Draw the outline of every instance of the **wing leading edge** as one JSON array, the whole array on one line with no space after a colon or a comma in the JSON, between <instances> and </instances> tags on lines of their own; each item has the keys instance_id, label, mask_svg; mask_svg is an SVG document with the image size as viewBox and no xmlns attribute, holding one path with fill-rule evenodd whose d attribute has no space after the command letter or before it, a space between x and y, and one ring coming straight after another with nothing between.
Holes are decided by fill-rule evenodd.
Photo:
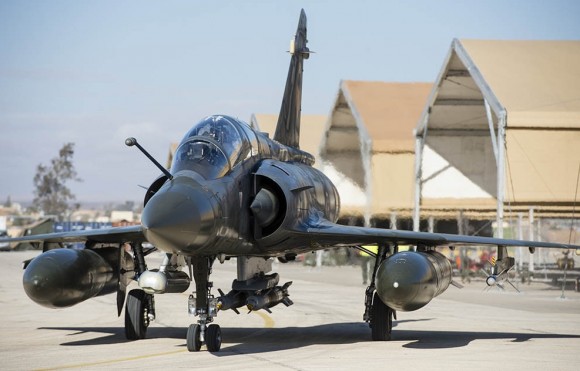
<instances>
[{"instance_id":1,"label":"wing leading edge","mask_svg":"<svg viewBox=\"0 0 580 371\"><path fill-rule=\"evenodd\" d=\"M146 241L141 224L136 226L120 227L111 228L77 231L44 234L32 235L21 237L0 239L0 242L19 242L42 243L61 243L84 242L107 243L140 242Z\"/></svg>"},{"instance_id":2,"label":"wing leading edge","mask_svg":"<svg viewBox=\"0 0 580 371\"><path fill-rule=\"evenodd\" d=\"M374 228L348 226L336 224L324 219L318 221L296 231L321 245L328 246L352 246L379 243L389 243L401 245L419 245L431 247L440 246L483 245L510 246L518 246L534 248L580 249L579 245L532 241L494 238L475 236L433 233Z\"/></svg>"}]
</instances>

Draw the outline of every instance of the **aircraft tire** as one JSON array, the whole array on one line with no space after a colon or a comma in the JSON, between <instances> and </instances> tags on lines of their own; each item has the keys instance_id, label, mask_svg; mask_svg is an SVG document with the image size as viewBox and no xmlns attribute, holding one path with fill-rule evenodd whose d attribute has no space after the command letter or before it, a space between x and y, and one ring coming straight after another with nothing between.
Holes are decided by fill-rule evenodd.
<instances>
[{"instance_id":1,"label":"aircraft tire","mask_svg":"<svg viewBox=\"0 0 580 371\"><path fill-rule=\"evenodd\" d=\"M216 324L211 324L213 325L208 326L205 337L207 348L209 352L218 352L221 347L221 330L220 326Z\"/></svg>"},{"instance_id":2,"label":"aircraft tire","mask_svg":"<svg viewBox=\"0 0 580 371\"><path fill-rule=\"evenodd\" d=\"M371 319L372 341L387 341L391 339L392 321L392 310L386 305L382 301L379 297L377 293L375 292L373 299L372 311L371 315Z\"/></svg>"},{"instance_id":3,"label":"aircraft tire","mask_svg":"<svg viewBox=\"0 0 580 371\"><path fill-rule=\"evenodd\" d=\"M147 303L147 295L143 290L137 289L133 289L128 294L125 312L125 335L128 340L135 340L144 339L146 336L147 330L149 323Z\"/></svg>"},{"instance_id":4,"label":"aircraft tire","mask_svg":"<svg viewBox=\"0 0 580 371\"><path fill-rule=\"evenodd\" d=\"M189 352L196 352L200 350L201 348L202 343L200 337L200 326L197 324L192 324L188 327L186 342L187 340L187 348Z\"/></svg>"}]
</instances>

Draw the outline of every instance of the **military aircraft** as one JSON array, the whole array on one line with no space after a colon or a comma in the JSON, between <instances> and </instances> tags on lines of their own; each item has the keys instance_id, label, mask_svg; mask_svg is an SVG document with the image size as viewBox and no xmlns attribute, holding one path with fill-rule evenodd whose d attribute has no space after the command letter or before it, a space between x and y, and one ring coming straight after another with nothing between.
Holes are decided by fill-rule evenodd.
<instances>
[{"instance_id":1,"label":"military aircraft","mask_svg":"<svg viewBox=\"0 0 580 371\"><path fill-rule=\"evenodd\" d=\"M267 310L278 304L292 305L288 292L291 282L281 285L278 273L272 273L272 257L284 262L295 259L297 254L333 247L350 247L365 250L364 245L377 244L376 262L370 285L366 289L363 319L370 324L372 340L389 340L396 311L412 311L423 307L453 284L451 263L435 248L444 245L451 246L473 244L497 245L497 259L487 280L489 286L507 278L507 273L514 265L514 259L508 256L506 246L517 246L578 249L580 246L550 243L336 225L340 207L339 195L333 183L321 172L313 167L314 156L299 149L303 63L308 57L306 15L301 11L297 31L290 48L291 60L276 131L272 139L237 119L222 114L206 117L187 132L176 150L170 171L164 168L133 138L126 139L126 145L138 147L163 173L150 185L145 195L141 225L97 230L35 235L1 241L28 241L39 245L44 252L28 262L23 278L24 289L32 300L44 306L58 308L71 306L93 297L117 292L118 315L125 308L125 334L128 339L143 339L156 314L154 295L186 292L193 278L196 286L188 300L188 312L199 319L187 329L186 343L189 351L199 351L204 343L210 352L220 351L222 339L220 326L212 323L219 311L244 307L252 311ZM219 296L214 296L210 276L214 262L237 258L237 276L227 294L219 289ZM145 259L152 251L163 251L166 255L160 266L150 269ZM86 248L79 250L63 248L66 244L82 241ZM416 246L413 251L397 251L400 244ZM139 287L126 294L126 287L134 279Z\"/></svg>"}]
</instances>

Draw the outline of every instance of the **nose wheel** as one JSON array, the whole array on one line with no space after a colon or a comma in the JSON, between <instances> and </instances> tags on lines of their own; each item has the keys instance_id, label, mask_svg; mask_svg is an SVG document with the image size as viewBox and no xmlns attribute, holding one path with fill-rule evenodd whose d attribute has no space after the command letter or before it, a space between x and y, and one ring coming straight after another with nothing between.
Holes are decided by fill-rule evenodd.
<instances>
[{"instance_id":1,"label":"nose wheel","mask_svg":"<svg viewBox=\"0 0 580 371\"><path fill-rule=\"evenodd\" d=\"M211 324L205 329L203 339L202 338L202 326L198 324L193 324L189 326L187 333L187 347L188 351L193 352L199 352L204 342L209 352L217 352L220 350L222 341L221 336L221 329L219 325L215 324Z\"/></svg>"},{"instance_id":2,"label":"nose wheel","mask_svg":"<svg viewBox=\"0 0 580 371\"><path fill-rule=\"evenodd\" d=\"M196 324L193 324L189 326L187 333L187 347L188 351L192 352L196 352L200 350L202 345L201 336L200 325Z\"/></svg>"},{"instance_id":3,"label":"nose wheel","mask_svg":"<svg viewBox=\"0 0 580 371\"><path fill-rule=\"evenodd\" d=\"M216 352L220 350L222 341L221 336L221 330L220 326L216 324L212 324L207 328L206 337L206 345L209 352Z\"/></svg>"}]
</instances>

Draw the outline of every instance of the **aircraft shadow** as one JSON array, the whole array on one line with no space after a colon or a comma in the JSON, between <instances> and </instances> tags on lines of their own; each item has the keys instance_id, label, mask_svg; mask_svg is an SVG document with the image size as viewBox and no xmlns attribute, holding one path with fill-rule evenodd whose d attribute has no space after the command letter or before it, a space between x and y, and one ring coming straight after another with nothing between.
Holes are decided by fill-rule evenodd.
<instances>
[{"instance_id":1,"label":"aircraft shadow","mask_svg":"<svg viewBox=\"0 0 580 371\"><path fill-rule=\"evenodd\" d=\"M254 354L298 348L319 344L331 345L336 344L352 344L362 342L371 342L368 324L357 322L355 323L337 323L308 327L260 328L246 328L222 327L222 347L220 352L214 354L219 357L235 356L241 354ZM404 342L401 346L405 348L418 349L439 349L465 347L475 340L504 340L508 342L525 342L532 339L567 339L580 338L580 335L548 334L519 333L515 332L490 332L394 330L392 337L393 342ZM43 327L38 329L73 331L65 336L73 336L87 332L107 334L104 336L92 339L64 342L60 346L83 346L113 344L130 342L125 337L123 328L117 327ZM179 327L153 327L149 328L147 338L167 338L182 339L184 348L187 329ZM419 321L428 321L432 319L397 321L394 326L401 323Z\"/></svg>"},{"instance_id":2,"label":"aircraft shadow","mask_svg":"<svg viewBox=\"0 0 580 371\"><path fill-rule=\"evenodd\" d=\"M304 345L297 344L303 340L305 332L309 337L317 333L321 343L329 343L322 338L333 339L335 344L345 343L369 340L369 329L367 324L361 323L340 323L311 327L263 328L226 328L222 327L223 347L227 346L227 343L237 343L246 342L258 344L264 342L277 341L278 337L294 336L297 340L296 347L309 345L317 343L312 341ZM82 346L115 344L129 342L125 337L124 328L120 327L41 327L37 330L51 330L70 331L64 336L73 338L86 333L100 333L106 335L91 339L67 341L60 345L65 346ZM182 327L158 327L154 325L148 328L147 339L163 338L184 339L184 345L188 328ZM421 321L427 321L431 319L422 319L420 320L411 320L397 321L392 327L396 327L397 323ZM347 336L339 339L340 331L347 330ZM324 328L321 332L319 328Z\"/></svg>"},{"instance_id":3,"label":"aircraft shadow","mask_svg":"<svg viewBox=\"0 0 580 371\"><path fill-rule=\"evenodd\" d=\"M230 328L224 329L224 341L221 351L215 355L221 357L239 354L246 354L259 353L303 347L316 344L345 344L371 341L369 327L364 323L345 323L316 326L307 328L256 329L256 334L248 333L253 329L242 329ZM580 335L544 334L536 334L505 332L485 332L445 331L426 331L395 330L392 335L392 340L396 342L407 342L401 347L415 349L439 349L464 347L474 340L503 340L513 342L523 342L533 339L557 339L580 338ZM227 342L240 343L231 346L227 346Z\"/></svg>"},{"instance_id":4,"label":"aircraft shadow","mask_svg":"<svg viewBox=\"0 0 580 371\"><path fill-rule=\"evenodd\" d=\"M497 332L476 332L454 331L401 331L393 335L393 340L398 341L408 341L408 343L403 345L404 348L421 349L434 349L455 348L467 346L471 342L475 340L504 340L508 342L516 343L525 342L532 339L575 339L580 338L580 335L535 333Z\"/></svg>"},{"instance_id":5,"label":"aircraft shadow","mask_svg":"<svg viewBox=\"0 0 580 371\"><path fill-rule=\"evenodd\" d=\"M133 342L126 339L124 329L123 327L41 327L37 330L53 330L70 331L70 333L65 336L73 338L77 335L88 333L106 334L103 336L91 339L70 341L59 344L65 346L83 346L102 345L124 343ZM147 332L147 338L166 338L183 339L185 340L187 332L187 328L179 327L157 327L151 326Z\"/></svg>"}]
</instances>

